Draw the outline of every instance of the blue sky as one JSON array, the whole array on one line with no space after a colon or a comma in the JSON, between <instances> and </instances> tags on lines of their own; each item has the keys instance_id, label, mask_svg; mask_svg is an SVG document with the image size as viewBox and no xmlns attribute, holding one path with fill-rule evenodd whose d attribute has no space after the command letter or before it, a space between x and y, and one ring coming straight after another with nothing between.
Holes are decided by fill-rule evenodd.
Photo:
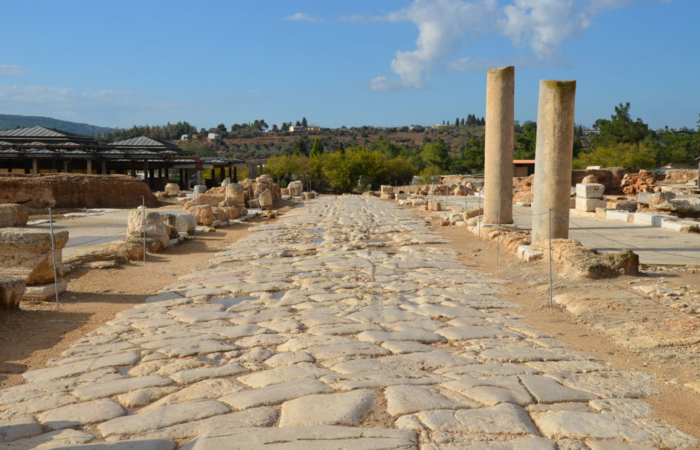
<instances>
[{"instance_id":1,"label":"blue sky","mask_svg":"<svg viewBox=\"0 0 700 450\"><path fill-rule=\"evenodd\" d=\"M516 68L516 120L536 120L539 79L577 79L576 122L589 126L598 118L608 117L619 102L631 102L633 117L640 117L654 127L696 127L700 106L700 60L698 56L700 0L397 0L367 1L363 0L251 1L39 1L25 0L3 4L2 50L0 54L0 113L46 116L104 126L125 126L186 120L203 128L264 118L269 124L306 118L312 123L329 126L433 124L471 114L484 115L486 67L513 64Z\"/></svg>"}]
</instances>

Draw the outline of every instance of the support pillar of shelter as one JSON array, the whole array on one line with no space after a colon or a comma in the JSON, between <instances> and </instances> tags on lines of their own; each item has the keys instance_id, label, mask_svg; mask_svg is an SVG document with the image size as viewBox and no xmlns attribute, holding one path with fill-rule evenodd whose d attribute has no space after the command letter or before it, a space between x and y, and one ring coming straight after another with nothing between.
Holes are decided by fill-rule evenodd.
<instances>
[{"instance_id":1,"label":"support pillar of shelter","mask_svg":"<svg viewBox=\"0 0 700 450\"><path fill-rule=\"evenodd\" d=\"M136 177L137 176L136 173L136 169L133 169L132 167L131 171L131 175L132 177Z\"/></svg>"},{"instance_id":2,"label":"support pillar of shelter","mask_svg":"<svg viewBox=\"0 0 700 450\"><path fill-rule=\"evenodd\" d=\"M143 180L150 188L149 177L148 160L144 160L144 176Z\"/></svg>"},{"instance_id":3,"label":"support pillar of shelter","mask_svg":"<svg viewBox=\"0 0 700 450\"><path fill-rule=\"evenodd\" d=\"M513 222L512 213L513 187L514 118L514 66L489 69L487 73L487 80L485 141L484 222L490 224L500 223L509 224Z\"/></svg>"},{"instance_id":4,"label":"support pillar of shelter","mask_svg":"<svg viewBox=\"0 0 700 450\"><path fill-rule=\"evenodd\" d=\"M169 179L169 168L165 167L167 168L164 168L164 176L166 179L166 183Z\"/></svg>"},{"instance_id":5,"label":"support pillar of shelter","mask_svg":"<svg viewBox=\"0 0 700 450\"><path fill-rule=\"evenodd\" d=\"M107 169L107 164L106 160L103 159L101 162L101 173L102 175L106 175L108 174Z\"/></svg>"},{"instance_id":6,"label":"support pillar of shelter","mask_svg":"<svg viewBox=\"0 0 700 450\"><path fill-rule=\"evenodd\" d=\"M89 175L93 174L92 173L92 159L87 159L87 168L86 173Z\"/></svg>"},{"instance_id":7,"label":"support pillar of shelter","mask_svg":"<svg viewBox=\"0 0 700 450\"><path fill-rule=\"evenodd\" d=\"M197 185L202 185L202 172L201 170L197 170Z\"/></svg>"},{"instance_id":8,"label":"support pillar of shelter","mask_svg":"<svg viewBox=\"0 0 700 450\"><path fill-rule=\"evenodd\" d=\"M225 171L225 166L222 166L220 169L220 176L222 183L225 178L226 178Z\"/></svg>"},{"instance_id":9,"label":"support pillar of shelter","mask_svg":"<svg viewBox=\"0 0 700 450\"><path fill-rule=\"evenodd\" d=\"M65 174L66 173L70 173L70 162L66 160L66 161L63 162L63 166Z\"/></svg>"},{"instance_id":10,"label":"support pillar of shelter","mask_svg":"<svg viewBox=\"0 0 700 450\"><path fill-rule=\"evenodd\" d=\"M237 169L234 165L233 170L233 177L232 179L233 183L238 183Z\"/></svg>"},{"instance_id":11,"label":"support pillar of shelter","mask_svg":"<svg viewBox=\"0 0 700 450\"><path fill-rule=\"evenodd\" d=\"M549 213L551 209L551 239L568 238L569 228L570 197L572 172L576 80L541 80L540 84L537 125L536 156L535 168L532 234L533 242L543 242L549 238Z\"/></svg>"},{"instance_id":12,"label":"support pillar of shelter","mask_svg":"<svg viewBox=\"0 0 700 450\"><path fill-rule=\"evenodd\" d=\"M39 173L38 164L38 160L37 158L33 158L32 161L32 174L36 175Z\"/></svg>"},{"instance_id":13,"label":"support pillar of shelter","mask_svg":"<svg viewBox=\"0 0 700 450\"><path fill-rule=\"evenodd\" d=\"M155 169L151 168L150 170L149 168L149 187L152 189L154 189L155 181L154 183L155 175Z\"/></svg>"},{"instance_id":14,"label":"support pillar of shelter","mask_svg":"<svg viewBox=\"0 0 700 450\"><path fill-rule=\"evenodd\" d=\"M187 188L185 181L184 174L184 169L180 168L182 169L179 169L179 181L180 189L182 190L186 190Z\"/></svg>"}]
</instances>

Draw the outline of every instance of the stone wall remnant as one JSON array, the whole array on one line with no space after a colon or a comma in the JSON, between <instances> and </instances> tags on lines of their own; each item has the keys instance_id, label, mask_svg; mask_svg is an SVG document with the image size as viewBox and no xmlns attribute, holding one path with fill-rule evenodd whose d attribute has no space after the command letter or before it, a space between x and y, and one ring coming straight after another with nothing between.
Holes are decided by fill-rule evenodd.
<instances>
[{"instance_id":1,"label":"stone wall remnant","mask_svg":"<svg viewBox=\"0 0 700 450\"><path fill-rule=\"evenodd\" d=\"M22 227L26 226L29 215L29 209L19 204L0 204L0 228L11 227Z\"/></svg>"},{"instance_id":2,"label":"stone wall remnant","mask_svg":"<svg viewBox=\"0 0 700 450\"><path fill-rule=\"evenodd\" d=\"M2 228L0 232L0 268L4 274L22 277L27 280L27 285L30 286L53 283L54 279L53 261L50 232L38 229L24 228ZM68 231L54 231L54 237L56 256L56 263L57 275L59 279L63 277L62 250L68 242L69 235Z\"/></svg>"}]
</instances>

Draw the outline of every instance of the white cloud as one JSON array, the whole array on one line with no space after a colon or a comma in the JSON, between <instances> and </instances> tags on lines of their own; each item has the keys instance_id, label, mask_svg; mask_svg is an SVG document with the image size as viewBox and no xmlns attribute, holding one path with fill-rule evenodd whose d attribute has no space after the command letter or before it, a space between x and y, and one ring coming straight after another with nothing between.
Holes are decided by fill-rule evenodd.
<instances>
[{"instance_id":1,"label":"white cloud","mask_svg":"<svg viewBox=\"0 0 700 450\"><path fill-rule=\"evenodd\" d=\"M415 51L397 51L391 63L391 69L399 78L378 77L370 81L370 89L387 91L405 88L423 88L430 72L439 66L447 56L454 54L467 34L482 31L483 25L496 20L497 5L495 0L484 0L472 3L455 0L416 0L410 6L387 15L382 19L391 22L402 22L409 21L415 24L419 31Z\"/></svg>"},{"instance_id":2,"label":"white cloud","mask_svg":"<svg viewBox=\"0 0 700 450\"><path fill-rule=\"evenodd\" d=\"M418 29L416 49L411 51L397 51L390 65L395 77L378 76L370 81L371 90L389 91L409 88L424 89L432 71L439 69L462 71L476 71L500 65L515 64L521 67L565 66L570 65L560 56L561 45L568 39L580 34L590 27L596 15L606 10L614 9L652 0L511 0L512 3L499 7L495 0L415 0L409 6L376 19L391 22L412 22ZM454 59L455 53L471 39L491 35L510 37L515 46L529 49L535 57L522 55L513 59L498 59L465 57ZM363 17L345 16L340 19L356 23Z\"/></svg>"},{"instance_id":3,"label":"white cloud","mask_svg":"<svg viewBox=\"0 0 700 450\"><path fill-rule=\"evenodd\" d=\"M19 76L24 74L25 68L21 66L13 65L0 65L0 76Z\"/></svg>"},{"instance_id":4,"label":"white cloud","mask_svg":"<svg viewBox=\"0 0 700 450\"><path fill-rule=\"evenodd\" d=\"M290 21L303 21L315 23L322 23L326 22L326 20L322 18L315 17L309 16L303 13L296 13L286 17L285 20Z\"/></svg>"}]
</instances>

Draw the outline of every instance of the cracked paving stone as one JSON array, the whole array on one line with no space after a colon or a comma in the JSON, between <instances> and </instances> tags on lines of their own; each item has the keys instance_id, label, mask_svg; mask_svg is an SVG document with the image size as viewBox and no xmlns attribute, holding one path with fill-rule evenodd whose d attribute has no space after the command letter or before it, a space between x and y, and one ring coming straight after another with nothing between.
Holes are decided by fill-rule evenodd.
<instances>
[{"instance_id":1,"label":"cracked paving stone","mask_svg":"<svg viewBox=\"0 0 700 450\"><path fill-rule=\"evenodd\" d=\"M53 429L66 428L110 420L127 414L127 411L121 406L109 399L101 399L94 401L70 405L48 411L39 415L38 418L39 422Z\"/></svg>"},{"instance_id":2,"label":"cracked paving stone","mask_svg":"<svg viewBox=\"0 0 700 450\"><path fill-rule=\"evenodd\" d=\"M244 391L224 396L218 399L236 409L240 410L260 406L274 405L300 397L316 394L329 393L335 391L322 382L314 379L302 379L302 380L286 382L272 385L261 388Z\"/></svg>"},{"instance_id":3,"label":"cracked paving stone","mask_svg":"<svg viewBox=\"0 0 700 450\"><path fill-rule=\"evenodd\" d=\"M281 408L280 427L289 427L319 425L359 425L360 420L365 413L378 406L372 390L355 390L346 393L311 395L288 401L282 404Z\"/></svg>"},{"instance_id":4,"label":"cracked paving stone","mask_svg":"<svg viewBox=\"0 0 700 450\"><path fill-rule=\"evenodd\" d=\"M467 433L476 434L515 435L535 435L539 434L526 411L518 406L505 403L492 407L469 410L446 411L442 410L421 412L416 415L421 422L430 429L436 431L442 431L463 434Z\"/></svg>"}]
</instances>

